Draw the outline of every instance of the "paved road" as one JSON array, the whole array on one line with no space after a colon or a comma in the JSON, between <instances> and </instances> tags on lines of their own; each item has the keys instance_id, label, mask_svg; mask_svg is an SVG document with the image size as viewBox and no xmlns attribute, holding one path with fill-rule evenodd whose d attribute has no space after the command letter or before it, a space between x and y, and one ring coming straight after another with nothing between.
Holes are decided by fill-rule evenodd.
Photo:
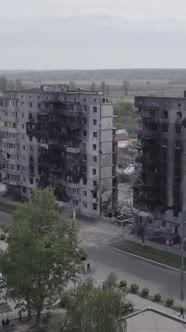
<instances>
[{"instance_id":1,"label":"paved road","mask_svg":"<svg viewBox=\"0 0 186 332\"><path fill-rule=\"evenodd\" d=\"M120 279L125 279L130 284L134 282L138 283L142 287L148 287L152 293L160 292L164 297L172 296L171 297L175 298L176 302L179 303L180 289L179 290L180 280L180 276L179 272L178 272L158 266L129 255L129 254L117 251L110 247L98 246L93 243L83 241L82 243L86 249L89 256L90 261L91 265L95 267L95 279L102 280L112 271L116 273ZM8 223L12 222L12 217L8 214L0 211L0 223L4 222ZM186 286L185 288L185 296L186 294ZM186 281L186 275L185 278Z\"/></svg>"},{"instance_id":2,"label":"paved road","mask_svg":"<svg viewBox=\"0 0 186 332\"><path fill-rule=\"evenodd\" d=\"M0 211L0 223L11 223L13 220L12 216L10 214Z\"/></svg>"},{"instance_id":3,"label":"paved road","mask_svg":"<svg viewBox=\"0 0 186 332\"><path fill-rule=\"evenodd\" d=\"M127 280L128 284L135 282L139 284L141 288L146 287L150 289L151 294L157 293L157 292L161 293L164 298L171 297L175 299L176 303L179 303L180 291L179 287L180 283L180 276L179 272L174 271L170 269L164 268L142 260L126 253L120 252L110 247L95 247L94 244L83 242L89 256L90 261L92 266L94 266L96 271L95 274L96 279L103 280L111 271L115 272L120 279ZM185 288L185 296L186 294L186 286Z\"/></svg>"}]
</instances>

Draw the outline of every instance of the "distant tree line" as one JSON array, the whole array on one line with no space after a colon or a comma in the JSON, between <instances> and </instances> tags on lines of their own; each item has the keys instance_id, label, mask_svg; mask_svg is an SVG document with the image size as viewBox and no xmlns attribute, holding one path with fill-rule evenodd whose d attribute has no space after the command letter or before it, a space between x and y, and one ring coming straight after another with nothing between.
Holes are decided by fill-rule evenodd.
<instances>
[{"instance_id":1,"label":"distant tree line","mask_svg":"<svg viewBox=\"0 0 186 332\"><path fill-rule=\"evenodd\" d=\"M126 121L126 122L135 120L137 117L136 111L134 106L133 103L129 102L120 102L120 103L114 106L114 115L116 115L118 120L117 121L121 120L122 121Z\"/></svg>"},{"instance_id":2,"label":"distant tree line","mask_svg":"<svg viewBox=\"0 0 186 332\"><path fill-rule=\"evenodd\" d=\"M0 92L4 92L8 90L19 90L23 88L23 84L21 79L19 79L19 78L14 81L13 80L9 80L4 76L0 76Z\"/></svg>"}]
</instances>

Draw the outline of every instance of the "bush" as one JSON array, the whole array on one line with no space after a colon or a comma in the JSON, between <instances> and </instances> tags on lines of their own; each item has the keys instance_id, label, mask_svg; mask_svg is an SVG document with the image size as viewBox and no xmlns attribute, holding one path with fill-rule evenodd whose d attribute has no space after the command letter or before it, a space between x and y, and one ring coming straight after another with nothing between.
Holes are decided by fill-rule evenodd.
<instances>
[{"instance_id":1,"label":"bush","mask_svg":"<svg viewBox=\"0 0 186 332\"><path fill-rule=\"evenodd\" d=\"M64 309L70 309L68 308L72 307L74 300L73 294L72 294L69 292L65 293L62 296L59 306Z\"/></svg>"},{"instance_id":2,"label":"bush","mask_svg":"<svg viewBox=\"0 0 186 332\"><path fill-rule=\"evenodd\" d=\"M168 307L172 307L174 303L174 300L171 298L167 298L166 303L167 308Z\"/></svg>"},{"instance_id":3,"label":"bush","mask_svg":"<svg viewBox=\"0 0 186 332\"><path fill-rule=\"evenodd\" d=\"M149 294L149 289L147 288L143 288L141 292L142 297L147 297Z\"/></svg>"},{"instance_id":4,"label":"bush","mask_svg":"<svg viewBox=\"0 0 186 332\"><path fill-rule=\"evenodd\" d=\"M131 292L135 294L135 292L136 294L139 288L139 286L135 283L133 284L131 284Z\"/></svg>"},{"instance_id":5,"label":"bush","mask_svg":"<svg viewBox=\"0 0 186 332\"><path fill-rule=\"evenodd\" d=\"M158 293L154 295L154 301L156 302L160 302L161 300L161 294Z\"/></svg>"},{"instance_id":6,"label":"bush","mask_svg":"<svg viewBox=\"0 0 186 332\"><path fill-rule=\"evenodd\" d=\"M118 287L117 281L117 277L116 276L112 271L107 278L102 284L102 289L105 290L111 290L117 287Z\"/></svg>"},{"instance_id":7,"label":"bush","mask_svg":"<svg viewBox=\"0 0 186 332\"><path fill-rule=\"evenodd\" d=\"M127 281L123 280L121 280L119 286L121 288L126 288L127 286Z\"/></svg>"}]
</instances>

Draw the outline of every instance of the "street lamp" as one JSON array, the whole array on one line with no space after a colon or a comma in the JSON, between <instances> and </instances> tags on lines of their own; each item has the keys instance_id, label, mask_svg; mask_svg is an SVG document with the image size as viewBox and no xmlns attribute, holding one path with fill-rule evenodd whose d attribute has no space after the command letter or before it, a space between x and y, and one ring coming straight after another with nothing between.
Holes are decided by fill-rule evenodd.
<instances>
[{"instance_id":1,"label":"street lamp","mask_svg":"<svg viewBox=\"0 0 186 332\"><path fill-rule=\"evenodd\" d=\"M181 247L181 276L180 291L180 296L182 301L184 301L184 254L183 256L184 252L184 244L186 240L186 238L185 236L182 240Z\"/></svg>"}]
</instances>

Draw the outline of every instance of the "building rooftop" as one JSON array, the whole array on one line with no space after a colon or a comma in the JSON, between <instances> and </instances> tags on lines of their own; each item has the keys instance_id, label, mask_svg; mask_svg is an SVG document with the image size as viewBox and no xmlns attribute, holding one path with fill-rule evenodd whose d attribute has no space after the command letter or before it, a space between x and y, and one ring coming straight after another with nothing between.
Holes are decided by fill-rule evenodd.
<instances>
[{"instance_id":1,"label":"building rooftop","mask_svg":"<svg viewBox=\"0 0 186 332\"><path fill-rule=\"evenodd\" d=\"M186 331L186 322L182 319L163 312L155 309L149 308L145 309L145 310L131 314L126 317L127 321L127 332L178 332L182 332Z\"/></svg>"}]
</instances>

